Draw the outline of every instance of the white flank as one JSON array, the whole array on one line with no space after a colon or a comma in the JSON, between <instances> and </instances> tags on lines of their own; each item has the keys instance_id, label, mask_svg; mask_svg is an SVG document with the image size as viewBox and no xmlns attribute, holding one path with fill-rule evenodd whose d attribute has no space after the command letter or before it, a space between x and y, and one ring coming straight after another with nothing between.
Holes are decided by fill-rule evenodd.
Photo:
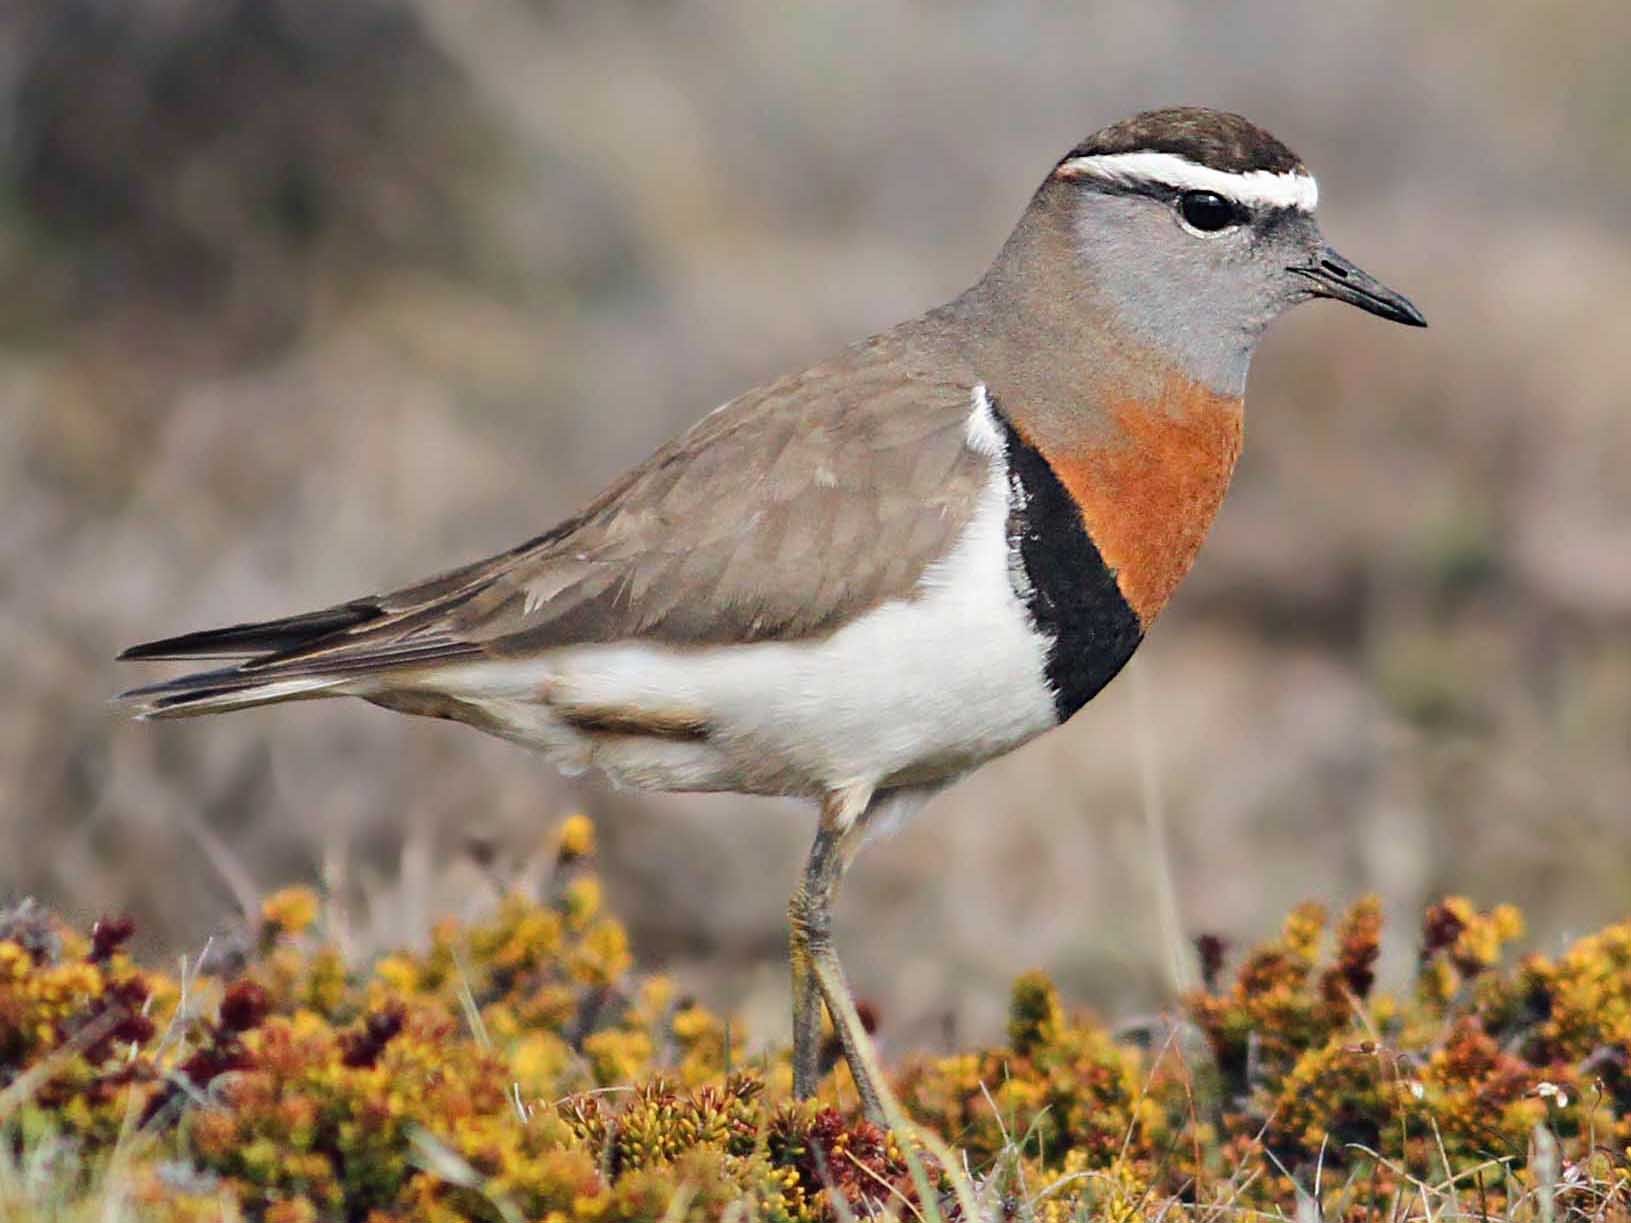
<instances>
[{"instance_id":1,"label":"white flank","mask_svg":"<svg viewBox=\"0 0 1631 1223\"><path fill-rule=\"evenodd\" d=\"M1007 478L1006 440L997 423L985 383L979 383L973 389L973 407L967 425L967 442L972 450L1000 461L1003 477ZM1022 557L1011 539L1007 559L1009 582L1018 599L1028 604L1032 593L1032 585ZM1010 481L1008 494L1010 516L1024 511L1026 503L1026 489L1017 481Z\"/></svg>"},{"instance_id":2,"label":"white flank","mask_svg":"<svg viewBox=\"0 0 1631 1223\"><path fill-rule=\"evenodd\" d=\"M966 440L969 448L980 454L990 458L1002 456L1005 448L1003 436L993 416L991 405L985 383L978 383L972 389L972 407L966 426Z\"/></svg>"},{"instance_id":3,"label":"white flank","mask_svg":"<svg viewBox=\"0 0 1631 1223\"><path fill-rule=\"evenodd\" d=\"M998 428L983 390L977 387L968 427L970 446L990 457L989 476L971 520L951 551L928 568L912 596L885 603L819 640L681 649L643 641L567 647L535 659L458 665L426 677L426 687L470 700L496 718L509 736L542 748L564 766L598 767L614 780L641 788L820 794L848 788L942 783L1056 725L1056 712L1045 672L1047 641L1037 633L1010 580L1008 527L1010 486ZM710 727L708 738L681 742L641 735L581 735L555 714L551 706L696 711ZM836 554L810 563L844 563Z\"/></svg>"},{"instance_id":4,"label":"white flank","mask_svg":"<svg viewBox=\"0 0 1631 1223\"><path fill-rule=\"evenodd\" d=\"M1291 208L1313 213L1318 203L1318 187L1314 177L1298 172L1277 173L1268 171L1228 172L1204 166L1176 154L1146 151L1142 152L1082 156L1063 163L1056 173L1067 178L1087 176L1121 184L1156 183L1181 191L1193 190L1212 191L1249 208Z\"/></svg>"}]
</instances>

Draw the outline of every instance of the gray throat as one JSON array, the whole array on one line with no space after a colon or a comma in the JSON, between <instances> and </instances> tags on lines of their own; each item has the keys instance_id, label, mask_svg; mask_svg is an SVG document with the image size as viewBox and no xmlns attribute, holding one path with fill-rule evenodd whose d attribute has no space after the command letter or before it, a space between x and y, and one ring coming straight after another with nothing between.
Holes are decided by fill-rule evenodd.
<instances>
[{"instance_id":1,"label":"gray throat","mask_svg":"<svg viewBox=\"0 0 1631 1223\"><path fill-rule=\"evenodd\" d=\"M1040 437L1079 437L1119 399L1157 401L1174 374L1192 379L1225 396L1243 395L1251 356L1267 319L1222 321L1216 304L1202 291L1169 278L1170 269L1149 269L1126 248L1112 220L1117 200L1106 198L1111 218L1073 216L1067 189L1051 181L1040 190L986 275L962 295L918 321L919 339L944 352L950 345L1025 427ZM1095 239L1088 242L1081 232L1092 219Z\"/></svg>"}]
</instances>

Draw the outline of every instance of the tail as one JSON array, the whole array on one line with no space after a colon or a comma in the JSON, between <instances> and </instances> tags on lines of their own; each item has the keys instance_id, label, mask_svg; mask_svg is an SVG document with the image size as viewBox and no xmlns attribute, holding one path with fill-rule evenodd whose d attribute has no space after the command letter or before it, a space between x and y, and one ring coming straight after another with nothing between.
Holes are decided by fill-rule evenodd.
<instances>
[{"instance_id":1,"label":"tail","mask_svg":"<svg viewBox=\"0 0 1631 1223\"><path fill-rule=\"evenodd\" d=\"M183 676L125 692L116 697L139 719L173 718L225 712L285 701L343 694L340 690L381 673L470 655L477 647L434 635L418 635L379 600L364 599L307 614L198 632L134 646L119 654L121 660L243 659L236 665Z\"/></svg>"},{"instance_id":2,"label":"tail","mask_svg":"<svg viewBox=\"0 0 1631 1223\"><path fill-rule=\"evenodd\" d=\"M130 707L133 716L140 720L186 717L225 712L296 699L316 697L344 682L342 678L305 677L285 679L252 678L244 674L241 668L226 668L187 676L121 693L115 700Z\"/></svg>"},{"instance_id":3,"label":"tail","mask_svg":"<svg viewBox=\"0 0 1631 1223\"><path fill-rule=\"evenodd\" d=\"M350 631L379 619L386 613L376 600L363 599L315 612L256 623L250 623L186 634L130 647L119 654L119 660L178 660L200 658L237 658L260 657L299 649L327 637Z\"/></svg>"}]
</instances>

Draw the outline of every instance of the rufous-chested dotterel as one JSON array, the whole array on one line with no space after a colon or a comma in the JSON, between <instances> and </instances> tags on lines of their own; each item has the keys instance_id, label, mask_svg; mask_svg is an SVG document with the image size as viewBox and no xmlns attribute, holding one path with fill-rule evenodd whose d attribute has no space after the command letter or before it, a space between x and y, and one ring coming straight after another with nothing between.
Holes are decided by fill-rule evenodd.
<instances>
[{"instance_id":1,"label":"rufous-chested dotterel","mask_svg":"<svg viewBox=\"0 0 1631 1223\"><path fill-rule=\"evenodd\" d=\"M314 697L353 696L406 713L453 719L542 750L565 769L594 769L633 787L809 796L821 805L817 835L791 907L795 1090L808 1096L819 1079L819 1006L825 1001L869 1113L881 1118L880 1091L859 1053L859 1025L830 936L830 909L841 876L860 842L963 774L1066 720L1119 672L1189 569L1222 502L1241 447L1247 365L1266 326L1294 303L1331 296L1398 322L1423 325L1417 309L1326 246L1314 216L1318 190L1301 161L1276 139L1239 116L1193 107L1144 113L1093 134L1053 166L987 274L956 299L813 367L735 398L620 479L576 516L512 550L393 593L353 599L321 611L161 640L126 651L125 658L238 660L125 694L140 717L173 718Z\"/></svg>"}]
</instances>

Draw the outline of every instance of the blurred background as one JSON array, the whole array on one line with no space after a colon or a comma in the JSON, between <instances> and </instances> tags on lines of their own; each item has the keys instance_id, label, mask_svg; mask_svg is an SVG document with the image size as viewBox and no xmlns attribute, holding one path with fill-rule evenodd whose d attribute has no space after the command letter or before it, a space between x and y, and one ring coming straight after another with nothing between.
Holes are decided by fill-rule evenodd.
<instances>
[{"instance_id":1,"label":"blurred background","mask_svg":"<svg viewBox=\"0 0 1631 1223\"><path fill-rule=\"evenodd\" d=\"M419 939L434 915L477 908L539 853L570 810L599 819L609 899L631 921L637 954L769 1039L786 1038L783 913L813 822L797 805L719 797L641 797L560 779L541 759L468 730L338 701L155 726L122 721L105 698L151 674L111 662L120 646L183 630L307 609L405 582L535 535L717 402L951 297L978 276L1054 159L1090 130L1144 107L1190 101L1242 111L1283 137L1320 175L1325 229L1342 251L1419 302L1433 327L1410 333L1330 303L1301 310L1275 328L1255 363L1245 460L1200 564L1128 673L1068 726L974 776L860 860L839 910L838 941L893 1050L996 1036L1012 974L1046 966L1072 997L1125 1017L1162 1004L1173 980L1159 879L1171 876L1179 930L1253 940L1304 897L1339 905L1374 890L1409 931L1423 902L1447 891L1523 904L1539 951L1631 908L1631 12L1622 0L1551 5L1474 3L1052 5L476 0L10 0L0 23L0 897L34 894L79 919L129 910L151 954L196 950L273 886L319 881L338 898L352 954ZM1402 929L1389 972L1412 954Z\"/></svg>"}]
</instances>

